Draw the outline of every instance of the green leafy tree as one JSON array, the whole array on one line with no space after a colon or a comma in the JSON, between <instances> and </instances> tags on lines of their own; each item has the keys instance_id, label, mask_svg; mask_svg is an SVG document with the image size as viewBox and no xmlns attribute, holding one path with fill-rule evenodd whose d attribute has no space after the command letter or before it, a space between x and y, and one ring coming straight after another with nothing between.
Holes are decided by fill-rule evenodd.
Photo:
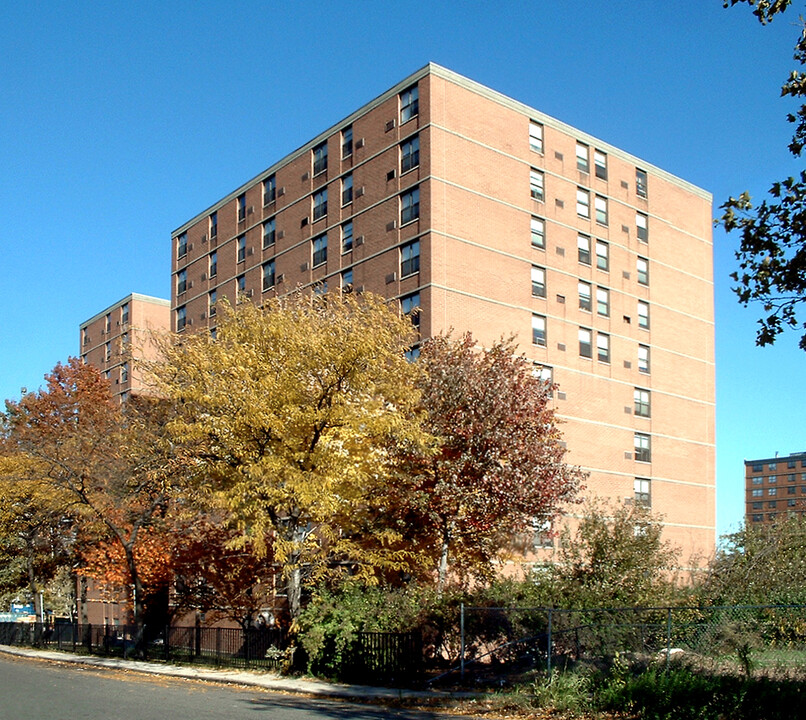
<instances>
[{"instance_id":1,"label":"green leafy tree","mask_svg":"<svg viewBox=\"0 0 806 720\"><path fill-rule=\"evenodd\" d=\"M582 473L564 462L565 450L550 401L552 386L535 375L533 364L517 353L513 339L499 341L488 349L479 348L469 333L458 339L440 336L425 343L418 363L423 371L420 381L426 430L436 438L437 451L411 456L408 481L401 483L400 505L409 508L408 524L417 529L412 535L418 536L437 576L440 591L446 584L450 570L456 577L491 577L500 554L512 546L515 535L555 516L563 503L573 500L581 484Z\"/></svg>"},{"instance_id":2,"label":"green leafy tree","mask_svg":"<svg viewBox=\"0 0 806 720\"><path fill-rule=\"evenodd\" d=\"M245 543L275 560L282 569L292 619L302 610L302 591L329 573L347 572L370 577L380 568L406 568L412 556L400 547L399 534L370 520L384 506L395 457L388 451L392 441L418 444L424 439L414 416L416 367L405 360L404 353L412 341L412 324L391 310L383 299L366 293L359 296L299 296L270 300L263 309L247 303L221 309L215 339L205 332L187 336L164 350L165 360L152 368L161 393L176 404L178 416L170 425L170 431L196 465L196 487L199 500L235 521ZM377 533L371 542L365 538L367 528Z\"/></svg>"},{"instance_id":3,"label":"green leafy tree","mask_svg":"<svg viewBox=\"0 0 806 720\"><path fill-rule=\"evenodd\" d=\"M773 343L786 328L806 330L806 324L799 319L798 313L806 299L806 171L801 171L799 175L775 182L769 192L770 197L755 206L748 192L744 192L737 198L731 197L721 207L724 212L719 221L728 232L738 231L741 237L740 246L736 254L740 269L731 276L737 283L734 290L742 304L761 303L765 314L760 320L756 343L761 346ZM725 6L746 2L754 8L753 12L762 24L770 23L776 15L785 11L791 0L725 0ZM796 157L801 157L806 140L806 104L801 104L797 111L786 117L796 127L788 149ZM806 95L806 72L794 69L780 91L782 95L802 100ZM794 57L801 69L806 63L806 29L796 43ZM806 331L801 336L800 347L806 351Z\"/></svg>"}]
</instances>

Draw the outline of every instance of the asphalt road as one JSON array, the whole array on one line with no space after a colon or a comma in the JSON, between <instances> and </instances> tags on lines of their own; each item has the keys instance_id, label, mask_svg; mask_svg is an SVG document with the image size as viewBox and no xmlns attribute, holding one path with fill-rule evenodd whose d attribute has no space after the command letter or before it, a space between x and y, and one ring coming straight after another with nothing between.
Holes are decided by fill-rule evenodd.
<instances>
[{"instance_id":1,"label":"asphalt road","mask_svg":"<svg viewBox=\"0 0 806 720\"><path fill-rule=\"evenodd\" d=\"M152 676L120 670L106 670L0 655L0 720L161 720L351 720L379 720L386 717L401 720L433 720L444 716L434 713L387 709L329 700L303 698L251 688L247 689L194 681Z\"/></svg>"}]
</instances>

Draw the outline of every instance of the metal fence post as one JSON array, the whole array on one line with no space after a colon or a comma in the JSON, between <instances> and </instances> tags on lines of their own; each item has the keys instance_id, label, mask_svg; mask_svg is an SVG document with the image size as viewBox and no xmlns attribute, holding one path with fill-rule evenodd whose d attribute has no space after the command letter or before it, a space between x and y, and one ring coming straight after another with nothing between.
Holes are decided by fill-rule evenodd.
<instances>
[{"instance_id":1,"label":"metal fence post","mask_svg":"<svg viewBox=\"0 0 806 720\"><path fill-rule=\"evenodd\" d=\"M460 673L461 681L464 682L465 668L465 607L463 602L460 605Z\"/></svg>"},{"instance_id":2,"label":"metal fence post","mask_svg":"<svg viewBox=\"0 0 806 720\"><path fill-rule=\"evenodd\" d=\"M672 628L672 609L670 606L667 610L667 636L666 659L666 670L669 671L670 661L671 646Z\"/></svg>"},{"instance_id":3,"label":"metal fence post","mask_svg":"<svg viewBox=\"0 0 806 720\"><path fill-rule=\"evenodd\" d=\"M552 668L552 623L553 617L551 608L548 608L548 615L547 638L547 674L551 676Z\"/></svg>"}]
</instances>

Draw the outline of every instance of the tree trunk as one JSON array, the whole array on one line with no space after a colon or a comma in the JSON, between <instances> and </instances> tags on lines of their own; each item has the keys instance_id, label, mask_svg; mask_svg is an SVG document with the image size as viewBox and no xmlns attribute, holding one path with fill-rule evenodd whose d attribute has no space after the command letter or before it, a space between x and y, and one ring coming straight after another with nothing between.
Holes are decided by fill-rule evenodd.
<instances>
[{"instance_id":1,"label":"tree trunk","mask_svg":"<svg viewBox=\"0 0 806 720\"><path fill-rule=\"evenodd\" d=\"M442 595L447 578L449 550L451 539L451 525L446 521L443 525L440 559L438 573L437 594Z\"/></svg>"},{"instance_id":2,"label":"tree trunk","mask_svg":"<svg viewBox=\"0 0 806 720\"><path fill-rule=\"evenodd\" d=\"M33 598L34 612L36 618L36 622L40 622L43 617L40 596L35 576L34 559L34 554L33 550L29 550L26 559L26 567L29 589Z\"/></svg>"},{"instance_id":3,"label":"tree trunk","mask_svg":"<svg viewBox=\"0 0 806 720\"><path fill-rule=\"evenodd\" d=\"M289 607L289 611L292 621L297 619L301 611L302 579L302 571L298 564L295 564L292 569L288 574L286 584L287 598Z\"/></svg>"}]
</instances>

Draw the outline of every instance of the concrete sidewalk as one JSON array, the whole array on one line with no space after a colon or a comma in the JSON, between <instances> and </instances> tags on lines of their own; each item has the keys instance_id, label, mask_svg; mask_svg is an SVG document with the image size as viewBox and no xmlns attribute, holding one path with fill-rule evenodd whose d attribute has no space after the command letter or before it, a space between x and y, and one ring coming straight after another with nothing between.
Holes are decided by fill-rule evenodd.
<instances>
[{"instance_id":1,"label":"concrete sidewalk","mask_svg":"<svg viewBox=\"0 0 806 720\"><path fill-rule=\"evenodd\" d=\"M311 678L293 678L266 671L223 670L200 667L85 655L56 651L0 645L0 652L10 655L96 667L130 671L165 676L220 683L253 686L271 690L314 696L376 701L411 699L431 700L478 697L478 693L454 693L435 691L421 691L358 685L348 685L326 682Z\"/></svg>"}]
</instances>

